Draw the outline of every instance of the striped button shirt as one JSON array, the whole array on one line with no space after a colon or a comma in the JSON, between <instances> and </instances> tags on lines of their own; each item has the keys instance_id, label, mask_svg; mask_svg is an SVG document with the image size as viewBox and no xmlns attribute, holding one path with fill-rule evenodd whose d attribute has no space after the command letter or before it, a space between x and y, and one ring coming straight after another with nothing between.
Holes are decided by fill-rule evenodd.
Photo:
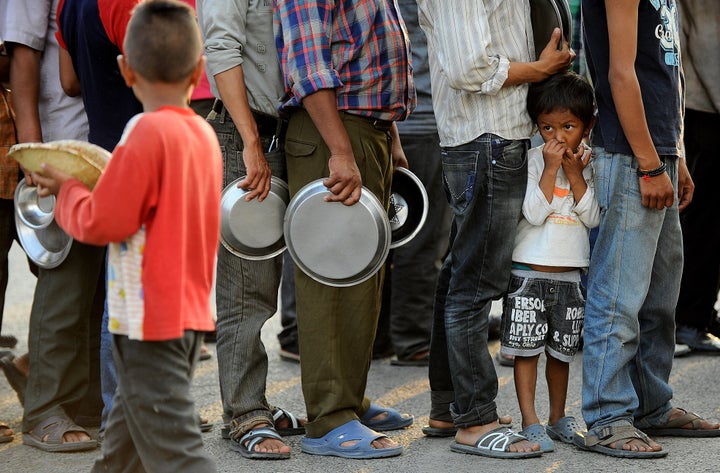
<instances>
[{"instance_id":1,"label":"striped button shirt","mask_svg":"<svg viewBox=\"0 0 720 473\"><path fill-rule=\"evenodd\" d=\"M503 87L508 75L510 62L531 62L535 56L530 19L529 3L525 0L418 0L419 22L427 37L434 107L442 147L452 147L467 143L485 133L492 133L507 139L526 139L532 134L533 125L526 110L527 84Z\"/></svg>"},{"instance_id":2,"label":"striped button shirt","mask_svg":"<svg viewBox=\"0 0 720 473\"><path fill-rule=\"evenodd\" d=\"M275 0L276 45L280 55L287 95L281 109L300 106L304 97L323 89L336 89L338 110L383 120L403 120L415 107L415 97L406 30L394 0L343 0L339 1L307 0Z\"/></svg>"}]
</instances>

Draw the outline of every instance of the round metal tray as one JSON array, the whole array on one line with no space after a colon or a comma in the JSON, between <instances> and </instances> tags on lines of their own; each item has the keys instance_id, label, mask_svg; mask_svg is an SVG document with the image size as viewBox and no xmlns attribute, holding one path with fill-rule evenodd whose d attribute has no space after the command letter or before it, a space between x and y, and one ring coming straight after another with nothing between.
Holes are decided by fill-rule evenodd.
<instances>
[{"instance_id":1,"label":"round metal tray","mask_svg":"<svg viewBox=\"0 0 720 473\"><path fill-rule=\"evenodd\" d=\"M283 230L283 220L289 200L289 191L286 183L280 179L273 176L271 180L271 189L266 199L260 202L256 198L247 202L244 197L250 192L236 187L243 177L232 182L223 190L221 198L221 228L220 237L222 245L230 252L242 258L252 260L259 260L268 259L278 255L286 248Z\"/></svg>"},{"instance_id":2,"label":"round metal tray","mask_svg":"<svg viewBox=\"0 0 720 473\"><path fill-rule=\"evenodd\" d=\"M417 176L406 168L397 168L393 174L390 201L390 206L388 212L388 217L391 229L391 249L399 247L409 242L418 234L425 222L429 206L427 193L423 184Z\"/></svg>"},{"instance_id":3,"label":"round metal tray","mask_svg":"<svg viewBox=\"0 0 720 473\"><path fill-rule=\"evenodd\" d=\"M72 245L73 240L59 227L54 219L54 211L49 212L53 217L47 224L37 227L29 226L21 215L20 207L15 201L15 221L18 238L28 257L40 267L50 269L57 267L64 261ZM16 188L15 199L22 195L21 199L31 201L38 199L35 187L27 187L23 179Z\"/></svg>"},{"instance_id":4,"label":"round metal tray","mask_svg":"<svg viewBox=\"0 0 720 473\"><path fill-rule=\"evenodd\" d=\"M358 284L372 277L383 265L390 248L391 231L386 211L378 199L366 187L362 189L360 201L351 207L338 202L325 202L323 198L331 193L322 183L323 179L318 179L301 188L290 202L285 216L284 231L289 253L298 267L311 278L323 284L338 287L346 287Z\"/></svg>"}]
</instances>

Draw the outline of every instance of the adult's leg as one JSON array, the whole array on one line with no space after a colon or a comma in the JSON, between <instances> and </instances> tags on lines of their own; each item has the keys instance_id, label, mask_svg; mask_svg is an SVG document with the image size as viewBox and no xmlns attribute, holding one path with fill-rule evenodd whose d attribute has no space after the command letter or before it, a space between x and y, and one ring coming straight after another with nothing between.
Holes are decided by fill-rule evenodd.
<instances>
[{"instance_id":1,"label":"adult's leg","mask_svg":"<svg viewBox=\"0 0 720 473\"><path fill-rule=\"evenodd\" d=\"M283 253L283 264L281 286L281 320L282 330L278 335L278 339L281 349L288 353L299 356L298 342L296 302L294 274L294 263L288 251Z\"/></svg>"},{"instance_id":2,"label":"adult's leg","mask_svg":"<svg viewBox=\"0 0 720 473\"><path fill-rule=\"evenodd\" d=\"M277 311L277 299L282 267L282 255L267 260L253 261L237 257L221 245L218 252L216 284L217 324L217 353L224 422L232 422L235 433L242 434L259 424L273 425L271 410L265 395L268 364L267 354L260 335L263 325ZM211 113L208 120L217 133L223 153L224 167L223 185L227 186L233 181L247 173L242 157L242 140L229 114L223 109L219 114ZM268 153L266 156L274 176L285 179L284 157L278 153ZM269 146L271 137L261 137L265 148Z\"/></svg>"},{"instance_id":3,"label":"adult's leg","mask_svg":"<svg viewBox=\"0 0 720 473\"><path fill-rule=\"evenodd\" d=\"M364 395L379 311L383 269L364 282L350 287L337 288L318 283L296 268L295 275L303 392L305 399L309 421L306 426L308 438L321 437L331 430L364 414L369 407L370 401ZM371 121L346 114L342 115L364 184L386 207L389 200L391 172L390 141L387 131L374 129ZM312 180L328 175L328 163L329 152L308 114L298 109L290 118L287 135L288 176L291 196ZM307 154L308 143L314 144L314 152Z\"/></svg>"},{"instance_id":4,"label":"adult's leg","mask_svg":"<svg viewBox=\"0 0 720 473\"><path fill-rule=\"evenodd\" d=\"M629 367L634 389L638 396L639 405L634 414L635 425L640 428L659 424L666 420L669 416L673 394L669 381L673 360L675 340L675 310L680 290L680 277L677 273L677 268L683 267L682 236L676 199L672 207L665 210L653 263L648 291L638 314L640 341L636 357ZM676 187L677 177L677 158L666 158L668 173Z\"/></svg>"},{"instance_id":5,"label":"adult's leg","mask_svg":"<svg viewBox=\"0 0 720 473\"><path fill-rule=\"evenodd\" d=\"M88 391L89 367L89 322L98 281L103 266L104 248L87 245L74 241L65 261L57 268L40 270L32 307L28 340L30 368L24 407L23 432L28 432L39 423L53 415L73 417L78 403Z\"/></svg>"},{"instance_id":6,"label":"adult's leg","mask_svg":"<svg viewBox=\"0 0 720 473\"><path fill-rule=\"evenodd\" d=\"M717 313L714 309L720 287L720 247L717 243L720 239L720 226L708 223L720 221L719 193L715 179L720 171L720 162L717 158L716 133L720 126L720 114L706 113L688 109L685 116L685 131L684 140L687 158L687 164L696 187L692 202L682 213L680 217L682 226L684 265L680 292L675 317L678 326L690 327L701 332L706 332Z\"/></svg>"},{"instance_id":7,"label":"adult's leg","mask_svg":"<svg viewBox=\"0 0 720 473\"><path fill-rule=\"evenodd\" d=\"M8 282L8 255L15 238L14 207L13 201L8 199L0 199L0 335L2 332L2 325L5 297L5 293Z\"/></svg>"},{"instance_id":8,"label":"adult's leg","mask_svg":"<svg viewBox=\"0 0 720 473\"><path fill-rule=\"evenodd\" d=\"M449 364L455 395L451 410L456 425L461 428L485 425L498 421L495 399L497 393L497 377L487 344L488 330L488 316L492 301L501 297L507 288L510 275L511 255L517 223L520 217L527 176L527 142L502 140L494 135L486 134L468 144L443 151L442 158L447 191L450 196L456 232L446 264L451 265L444 311Z\"/></svg>"},{"instance_id":9,"label":"adult's leg","mask_svg":"<svg viewBox=\"0 0 720 473\"><path fill-rule=\"evenodd\" d=\"M439 137L435 134L428 135L402 135L403 148L409 163L409 168L422 182L428 195L428 211L425 224L411 241L395 249L393 255L391 276L390 325L392 341L397 358L410 360L415 356L427 353L430 347L434 296L439 270L439 262L447 247L449 208L443 191L442 168L440 158Z\"/></svg>"},{"instance_id":10,"label":"adult's leg","mask_svg":"<svg viewBox=\"0 0 720 473\"><path fill-rule=\"evenodd\" d=\"M654 340L647 337L662 331L652 327L646 315L639 319L640 311L658 303L649 300L651 284L656 277L654 267L658 259L671 257L659 252L668 250L659 241L668 214L677 213L677 208L663 210L649 209L642 206L635 159L626 155L606 153L602 148L594 148L593 159L596 183L596 193L601 209L601 222L590 264L585 315L583 365L583 415L589 429L594 430L607 425L631 425L640 402L633 381L638 369L647 372L637 364L646 362L651 355L650 343L661 344L661 358L665 357L666 336ZM660 372L650 380L658 398L671 398L671 392L664 372ZM672 318L663 317L657 324L668 323L672 329ZM668 307L674 306L673 294L668 294ZM682 260L675 260L674 267L680 267ZM669 169L674 172L673 163L668 162ZM670 345L670 361L674 349Z\"/></svg>"},{"instance_id":11,"label":"adult's leg","mask_svg":"<svg viewBox=\"0 0 720 473\"><path fill-rule=\"evenodd\" d=\"M433 309L433 321L431 337L428 374L431 391L430 427L441 428L446 428L454 425L449 405L454 401L454 390L449 366L447 340L445 332L445 305L451 269L451 264L449 254L443 262L438 278ZM450 233L450 248L456 232L454 221Z\"/></svg>"}]
</instances>

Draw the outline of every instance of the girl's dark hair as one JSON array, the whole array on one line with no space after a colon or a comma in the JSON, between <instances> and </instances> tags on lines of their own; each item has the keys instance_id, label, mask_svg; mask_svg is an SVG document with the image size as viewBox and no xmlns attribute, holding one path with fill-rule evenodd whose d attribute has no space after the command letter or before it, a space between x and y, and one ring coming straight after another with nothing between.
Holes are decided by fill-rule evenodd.
<instances>
[{"instance_id":1,"label":"girl's dark hair","mask_svg":"<svg viewBox=\"0 0 720 473\"><path fill-rule=\"evenodd\" d=\"M549 113L555 110L567 110L580 119L585 126L589 126L594 115L595 107L593 88L582 76L570 71L556 74L542 82L530 84L527 102L527 110L533 122L537 124L538 116L542 113Z\"/></svg>"}]
</instances>

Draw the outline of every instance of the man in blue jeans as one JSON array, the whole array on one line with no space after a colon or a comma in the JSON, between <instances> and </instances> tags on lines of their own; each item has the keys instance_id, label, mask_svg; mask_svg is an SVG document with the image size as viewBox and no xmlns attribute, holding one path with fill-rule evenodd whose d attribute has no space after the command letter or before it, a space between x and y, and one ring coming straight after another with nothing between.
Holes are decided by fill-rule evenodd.
<instances>
[{"instance_id":1,"label":"man in blue jeans","mask_svg":"<svg viewBox=\"0 0 720 473\"><path fill-rule=\"evenodd\" d=\"M542 81L552 74L568 68L574 56L565 42L559 51L560 32L557 28L548 45L537 45L544 50L536 62L532 44L529 4L518 0L501 2L493 6L473 0L455 1L452 8L442 0L419 0L419 23L427 35L434 105L442 149L441 157L446 190L454 216L450 239L451 250L442 267L437 286L430 358L431 410L429 428L451 428L448 412L458 429L451 449L458 452L495 457L526 458L540 455L539 446L499 424L495 401L498 387L497 377L487 345L489 312L492 300L500 298L508 286L515 232L520 215L527 179L527 149L534 126L526 110L527 83Z\"/></svg>"},{"instance_id":2,"label":"man in blue jeans","mask_svg":"<svg viewBox=\"0 0 720 473\"><path fill-rule=\"evenodd\" d=\"M667 455L667 451L646 435L706 437L720 436L720 425L710 423L696 415L671 405L672 391L669 381L674 351L674 313L679 291L682 262L682 239L678 212L692 200L693 184L683 157L681 144L684 106L684 83L680 58L677 6L674 0L654 1L624 1L584 0L586 51L598 106L598 122L592 134L594 168L601 221L589 268L584 335L582 409L588 432L575 433L575 443L581 448L616 457L653 458Z\"/></svg>"}]
</instances>

